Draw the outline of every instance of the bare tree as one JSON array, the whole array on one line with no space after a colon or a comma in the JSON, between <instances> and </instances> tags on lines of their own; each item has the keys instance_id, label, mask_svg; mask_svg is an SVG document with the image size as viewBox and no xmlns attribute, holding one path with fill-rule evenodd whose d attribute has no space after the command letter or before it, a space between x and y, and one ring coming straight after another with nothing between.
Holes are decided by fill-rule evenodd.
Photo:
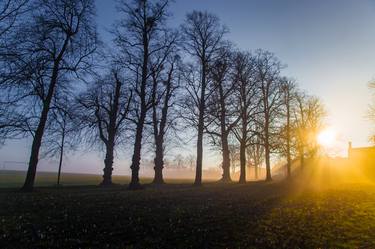
<instances>
[{"instance_id":1,"label":"bare tree","mask_svg":"<svg viewBox=\"0 0 375 249\"><path fill-rule=\"evenodd\" d=\"M8 38L7 35L9 32L14 31L14 28L17 24L19 22L20 16L28 11L29 4L30 0L2 0L0 3L0 38L1 44L0 48L4 48L6 47L2 47L7 44L6 38ZM2 51L2 53L6 53L6 51Z\"/></svg>"},{"instance_id":2,"label":"bare tree","mask_svg":"<svg viewBox=\"0 0 375 249\"><path fill-rule=\"evenodd\" d=\"M283 128L284 132L281 133L282 140L285 141L285 148L282 148L282 152L284 152L287 160L286 169L287 167L287 177L291 176L292 151L293 138L292 137L292 122L293 124L292 115L293 109L295 108L296 90L297 92L295 81L285 78L282 81L281 87L283 98L283 106L284 112L283 112L285 119L285 124ZM283 142L278 142L282 145L284 144Z\"/></svg>"},{"instance_id":3,"label":"bare tree","mask_svg":"<svg viewBox=\"0 0 375 249\"><path fill-rule=\"evenodd\" d=\"M132 173L131 181L129 185L129 189L140 189L139 174L141 155L143 133L146 120L147 114L152 108L154 104L152 100L153 84L151 78L150 62L153 56L170 45L170 40L166 39L167 33L165 28L165 24L167 15L168 0L163 0L154 2L150 0L134 0L129 5L128 1L122 0L118 7L120 13L125 15L124 19L117 23L115 31L116 38L115 41L122 55L122 62L133 74L133 88L134 90L132 120L136 126L135 137L131 167Z\"/></svg>"},{"instance_id":4,"label":"bare tree","mask_svg":"<svg viewBox=\"0 0 375 249\"><path fill-rule=\"evenodd\" d=\"M239 145L235 143L229 143L230 158L231 164L232 174L235 174L238 166L238 164L240 160L239 149Z\"/></svg>"},{"instance_id":5,"label":"bare tree","mask_svg":"<svg viewBox=\"0 0 375 249\"><path fill-rule=\"evenodd\" d=\"M181 169L184 168L184 158L181 154L177 154L177 156L176 154L172 160L174 164L177 169Z\"/></svg>"},{"instance_id":6,"label":"bare tree","mask_svg":"<svg viewBox=\"0 0 375 249\"><path fill-rule=\"evenodd\" d=\"M173 129L175 122L171 116L171 109L175 103L175 94L179 84L178 67L179 56L173 53L160 69L152 68L153 92L152 97L153 101L152 116L153 132L155 144L155 156L154 160L155 166L154 168L155 172L153 183L158 184L162 184L164 183L162 171L164 167L165 141L166 134L169 129ZM161 65L159 62L157 65Z\"/></svg>"},{"instance_id":7,"label":"bare tree","mask_svg":"<svg viewBox=\"0 0 375 249\"><path fill-rule=\"evenodd\" d=\"M231 182L230 169L230 155L228 137L240 119L240 117L237 112L234 93L236 85L232 77L232 71L233 55L228 49L223 48L216 59L212 64L210 70L209 75L212 85L213 92L207 103L208 115L207 119L206 132L210 135L213 145L220 147L222 154L222 166L223 172L221 181L226 182Z\"/></svg>"},{"instance_id":8,"label":"bare tree","mask_svg":"<svg viewBox=\"0 0 375 249\"><path fill-rule=\"evenodd\" d=\"M71 97L70 99L66 95L59 98L56 104L51 110L51 117L49 121L50 124L47 126L46 133L43 143L43 147L46 151L44 153L46 156L53 157L57 156L59 159L58 167L57 186L60 186L61 173L63 162L64 155L69 151L73 151L77 148L80 142L79 136L80 130L79 120L77 118L77 110L75 107L74 102Z\"/></svg>"},{"instance_id":9,"label":"bare tree","mask_svg":"<svg viewBox=\"0 0 375 249\"><path fill-rule=\"evenodd\" d=\"M303 170L305 163L305 157L307 156L312 157L316 154L318 147L316 143L316 138L318 131L322 128L323 124L323 119L326 113L324 107L319 99L313 96L310 96L303 92L300 92L296 95L297 107L294 113L294 117L295 121L294 125L294 129L296 140L296 145L299 157L300 157L300 165Z\"/></svg>"},{"instance_id":10,"label":"bare tree","mask_svg":"<svg viewBox=\"0 0 375 249\"><path fill-rule=\"evenodd\" d=\"M271 173L271 167L270 156L272 148L271 140L273 135L273 125L277 123L278 113L282 102L281 101L282 97L280 85L280 71L282 67L281 62L276 58L274 54L267 51L257 50L255 53L256 76L258 82L260 95L261 99L260 104L260 112L262 116L262 139L265 150L266 180L268 181L272 180Z\"/></svg>"},{"instance_id":11,"label":"bare tree","mask_svg":"<svg viewBox=\"0 0 375 249\"><path fill-rule=\"evenodd\" d=\"M196 75L193 77L189 77L187 84L187 91L193 104L194 112L195 119L197 119L196 125L197 133L197 150L196 173L195 182L194 184L198 186L202 184L202 170L203 148L203 137L205 122L206 103L209 93L207 92L208 84L208 80L209 64L213 61L222 45L222 40L224 35L227 31L225 27L221 25L218 17L206 12L194 11L188 14L187 14L185 22L182 26L183 40L183 46L186 52L191 55L196 62L198 68L194 67L192 63L189 67L190 76ZM200 76L201 77L196 78L198 71Z\"/></svg>"},{"instance_id":12,"label":"bare tree","mask_svg":"<svg viewBox=\"0 0 375 249\"><path fill-rule=\"evenodd\" d=\"M196 158L195 155L191 154L187 155L185 158L185 162L187 166L188 169L193 170L194 168L194 163L196 162Z\"/></svg>"},{"instance_id":13,"label":"bare tree","mask_svg":"<svg viewBox=\"0 0 375 249\"><path fill-rule=\"evenodd\" d=\"M320 148L317 142L316 138L319 132L324 126L324 119L326 115L326 111L324 106L320 99L318 97L314 96L310 96L307 101L307 105L306 114L309 134L308 135L308 146L307 151L310 158L316 157L317 154Z\"/></svg>"},{"instance_id":14,"label":"bare tree","mask_svg":"<svg viewBox=\"0 0 375 249\"><path fill-rule=\"evenodd\" d=\"M105 147L105 154L102 186L108 186L112 185L112 177L114 154L116 146L119 144L127 131L126 122L128 115L132 98L132 92L127 89L127 85L123 83L125 80L121 78L118 71L113 70L110 75L99 78L95 83L93 87L80 95L78 101L82 109L81 114L81 118L85 131L85 136L88 142L93 144L99 140Z\"/></svg>"},{"instance_id":15,"label":"bare tree","mask_svg":"<svg viewBox=\"0 0 375 249\"><path fill-rule=\"evenodd\" d=\"M16 25L18 24L28 9L29 0L4 0L0 2L0 75L2 76L7 73L7 59L9 56L10 48L13 46L11 37L17 29ZM8 111L11 104L6 102L4 98L3 94L0 94L0 145L2 145L6 139L13 136L11 131L19 124ZM3 84L1 78L0 85L0 90Z\"/></svg>"},{"instance_id":16,"label":"bare tree","mask_svg":"<svg viewBox=\"0 0 375 249\"><path fill-rule=\"evenodd\" d=\"M31 134L33 139L28 169L23 191L32 191L38 162L39 153L50 110L56 94L64 88L69 88L69 82L90 68L92 64L91 57L96 49L97 37L94 23L94 0L61 0L57 1L47 0L34 0L30 15L18 27L17 31L10 38L13 44L4 58L5 66L1 75L1 87L7 94L1 98L12 107L8 111L10 119L18 120L19 124L11 134Z\"/></svg>"},{"instance_id":17,"label":"bare tree","mask_svg":"<svg viewBox=\"0 0 375 249\"><path fill-rule=\"evenodd\" d=\"M305 152L307 144L307 129L308 129L306 113L306 102L305 102L308 97L304 92L300 92L296 97L297 105L297 109L294 113L295 117L295 127L294 127L297 139L297 143L298 151L300 159L300 165L302 169L304 168Z\"/></svg>"},{"instance_id":18,"label":"bare tree","mask_svg":"<svg viewBox=\"0 0 375 249\"><path fill-rule=\"evenodd\" d=\"M251 139L254 134L252 127L256 116L258 112L259 101L258 94L257 82L255 78L255 69L254 59L251 54L247 53L238 52L235 58L234 65L235 68L234 73L234 80L236 83L236 96L237 100L236 103L238 107L238 114L240 118L239 124L234 128L234 133L240 145L240 176L239 183L246 183L246 148L250 145Z\"/></svg>"},{"instance_id":19,"label":"bare tree","mask_svg":"<svg viewBox=\"0 0 375 249\"><path fill-rule=\"evenodd\" d=\"M259 169L262 164L263 164L264 160L264 147L261 138L259 134L261 134L261 128L258 122L254 122L253 131L255 134L250 137L250 141L246 151L247 153L248 160L250 164L250 165L254 166L254 173L255 179L259 179Z\"/></svg>"}]
</instances>

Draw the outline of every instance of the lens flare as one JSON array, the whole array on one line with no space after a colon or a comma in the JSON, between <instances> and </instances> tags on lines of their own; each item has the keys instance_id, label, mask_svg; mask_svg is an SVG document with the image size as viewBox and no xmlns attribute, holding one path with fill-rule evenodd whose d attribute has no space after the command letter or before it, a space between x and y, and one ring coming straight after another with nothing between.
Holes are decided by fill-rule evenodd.
<instances>
[{"instance_id":1,"label":"lens flare","mask_svg":"<svg viewBox=\"0 0 375 249\"><path fill-rule=\"evenodd\" d=\"M326 128L328 129L323 130L319 133L317 137L317 141L321 146L325 147L329 147L333 146L336 140L336 138L337 134L335 130L331 128Z\"/></svg>"}]
</instances>

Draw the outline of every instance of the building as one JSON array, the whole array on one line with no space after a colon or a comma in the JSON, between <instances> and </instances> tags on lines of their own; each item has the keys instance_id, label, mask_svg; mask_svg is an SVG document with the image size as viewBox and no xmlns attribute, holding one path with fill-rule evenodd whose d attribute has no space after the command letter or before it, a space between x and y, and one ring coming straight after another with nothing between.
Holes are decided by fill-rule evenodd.
<instances>
[{"instance_id":1,"label":"building","mask_svg":"<svg viewBox=\"0 0 375 249\"><path fill-rule=\"evenodd\" d=\"M369 147L361 147L353 148L351 142L349 142L348 153L348 157L350 164L351 164L362 169L365 174L372 177L375 177L375 146Z\"/></svg>"},{"instance_id":2,"label":"building","mask_svg":"<svg viewBox=\"0 0 375 249\"><path fill-rule=\"evenodd\" d=\"M351 142L349 142L348 155L348 159L350 160L357 161L361 161L365 160L366 161L370 161L375 162L375 146L369 147L361 147L353 148Z\"/></svg>"}]
</instances>

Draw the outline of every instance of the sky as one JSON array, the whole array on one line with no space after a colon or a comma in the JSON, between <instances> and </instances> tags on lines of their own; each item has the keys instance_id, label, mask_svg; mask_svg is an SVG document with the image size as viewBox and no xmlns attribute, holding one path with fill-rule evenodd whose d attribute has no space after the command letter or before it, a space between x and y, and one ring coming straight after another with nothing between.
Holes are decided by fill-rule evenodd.
<instances>
[{"instance_id":1,"label":"sky","mask_svg":"<svg viewBox=\"0 0 375 249\"><path fill-rule=\"evenodd\" d=\"M171 26L178 28L183 21L187 12L194 10L206 10L217 15L230 31L226 38L235 43L237 47L243 50L265 49L275 53L280 60L288 66L282 71L283 75L294 78L302 89L321 98L327 110L327 124L338 133L335 149L335 154L345 156L348 142L352 141L354 147L369 146L368 138L373 130L373 125L366 118L367 109L372 100L372 95L367 85L375 78L375 1L365 0L244 0L175 0L170 9L172 16L169 22ZM122 18L116 11L116 0L96 0L97 8L97 21L102 39L109 46L112 38L109 32L114 21ZM66 163L65 170L69 171L98 173L102 168L102 159L95 152L79 151ZM31 141L23 140L9 143L0 149L0 168L6 161L28 162ZM129 155L120 155L121 168L114 172L127 173ZM55 163L47 160L42 160L41 169L53 170ZM206 167L213 161L206 157Z\"/></svg>"}]
</instances>

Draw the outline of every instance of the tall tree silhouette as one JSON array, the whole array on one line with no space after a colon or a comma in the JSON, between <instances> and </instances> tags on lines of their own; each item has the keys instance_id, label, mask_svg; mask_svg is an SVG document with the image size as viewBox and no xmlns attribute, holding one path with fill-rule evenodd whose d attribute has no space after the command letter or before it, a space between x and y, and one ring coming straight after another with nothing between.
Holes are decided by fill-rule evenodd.
<instances>
[{"instance_id":1,"label":"tall tree silhouette","mask_svg":"<svg viewBox=\"0 0 375 249\"><path fill-rule=\"evenodd\" d=\"M295 107L296 91L296 85L294 81L286 78L282 79L281 89L283 97L283 102L285 122L284 130L282 138L285 142L285 148L282 149L286 156L287 162L286 166L287 170L287 176L290 177L291 175L292 153L293 141L293 134L292 129L293 123L292 116L293 110ZM279 141L283 146L283 142Z\"/></svg>"},{"instance_id":2,"label":"tall tree silhouette","mask_svg":"<svg viewBox=\"0 0 375 249\"><path fill-rule=\"evenodd\" d=\"M272 180L271 173L271 167L270 156L272 148L271 140L273 136L273 129L278 117L278 112L282 103L281 101L282 97L280 83L280 71L282 67L281 62L276 58L274 54L263 50L257 50L255 53L256 77L258 82L261 101L260 102L260 112L262 116L262 138L265 150L266 176L266 180L268 181Z\"/></svg>"},{"instance_id":3,"label":"tall tree silhouette","mask_svg":"<svg viewBox=\"0 0 375 249\"><path fill-rule=\"evenodd\" d=\"M127 131L126 120L128 117L132 95L124 81L120 76L118 71L114 70L108 75L98 78L93 87L89 88L79 96L78 101L82 109L80 117L85 131L85 136L88 141L95 145L98 140L105 146L105 157L104 162L102 186L108 186L112 185L112 177L114 154L116 145L118 145Z\"/></svg>"},{"instance_id":4,"label":"tall tree silhouette","mask_svg":"<svg viewBox=\"0 0 375 249\"><path fill-rule=\"evenodd\" d=\"M308 133L307 111L306 102L308 98L309 98L307 94L303 92L299 92L296 97L297 105L296 111L294 112L295 120L296 120L295 127L295 131L297 139L297 144L298 152L300 159L300 166L303 170L305 163L305 153L307 145Z\"/></svg>"},{"instance_id":5,"label":"tall tree silhouette","mask_svg":"<svg viewBox=\"0 0 375 249\"><path fill-rule=\"evenodd\" d=\"M229 136L240 119L240 117L236 111L235 95L234 94L236 86L232 76L233 74L233 54L229 49L223 48L211 66L209 77L212 82L212 86L213 92L207 103L208 110L207 113L208 115L207 120L206 131L210 136L214 145L221 147L222 157L222 164L223 172L221 181L226 182L231 182L230 168Z\"/></svg>"},{"instance_id":6,"label":"tall tree silhouette","mask_svg":"<svg viewBox=\"0 0 375 249\"><path fill-rule=\"evenodd\" d=\"M169 129L173 129L175 126L175 120L172 119L171 110L175 102L175 94L179 84L178 68L179 58L176 54L171 54L168 59L161 68L152 68L153 92L152 97L153 101L152 116L153 132L155 148L154 168L155 172L153 183L158 184L164 184L163 176L165 145L165 138Z\"/></svg>"},{"instance_id":7,"label":"tall tree silhouette","mask_svg":"<svg viewBox=\"0 0 375 249\"><path fill-rule=\"evenodd\" d=\"M165 23L167 15L168 0L159 1L143 0L135 0L130 3L127 1L120 1L119 6L119 11L126 17L116 24L115 31L116 36L115 41L122 56L121 62L133 73L133 89L134 94L133 101L133 117L132 119L136 126L133 153L131 166L132 174L131 181L129 185L129 189L136 189L141 188L139 180L139 174L142 144L142 140L145 123L149 110L153 108L151 71L149 67L152 57L161 50L170 45L170 43L166 36L165 27Z\"/></svg>"},{"instance_id":8,"label":"tall tree silhouette","mask_svg":"<svg viewBox=\"0 0 375 249\"><path fill-rule=\"evenodd\" d=\"M22 189L30 192L33 188L42 140L49 116L50 110L56 94L69 85L72 79L90 68L92 64L91 57L96 49L97 37L94 23L94 2L90 0L35 0L28 17L17 27L17 31L11 37L13 46L8 51L6 58L6 70L2 75L2 88L7 89L6 101L13 104L9 110L13 119L18 119L20 124L13 133L18 132L22 133L31 132L33 138L27 175Z\"/></svg>"},{"instance_id":9,"label":"tall tree silhouette","mask_svg":"<svg viewBox=\"0 0 375 249\"><path fill-rule=\"evenodd\" d=\"M225 27L221 25L219 19L214 15L207 12L195 11L187 14L185 22L182 26L183 46L186 52L192 56L196 61L198 68L189 67L190 69L194 69L198 71L200 75L200 79L194 79L195 82L191 81L193 77L187 85L188 93L193 100L194 106L197 110L195 113L197 114L197 153L195 185L201 185L202 181L203 140L203 137L205 122L206 102L209 94L207 91L208 85L208 79L209 65L217 55L217 53L222 46L222 40L224 35L227 31Z\"/></svg>"},{"instance_id":10,"label":"tall tree silhouette","mask_svg":"<svg viewBox=\"0 0 375 249\"><path fill-rule=\"evenodd\" d=\"M236 83L236 101L238 113L240 120L234 131L235 136L240 144L240 174L239 183L246 183L246 160L247 162L246 153L247 147L250 145L251 139L254 134L252 126L255 121L255 118L259 111L259 93L256 78L256 67L254 58L250 53L238 52L235 57L234 64L234 80Z\"/></svg>"},{"instance_id":11,"label":"tall tree silhouette","mask_svg":"<svg viewBox=\"0 0 375 249\"><path fill-rule=\"evenodd\" d=\"M298 92L296 95L296 107L294 111L294 127L293 127L295 134L297 151L300 159L300 165L303 170L305 163L305 158L310 156L310 158L315 156L318 150L318 145L316 139L318 132L323 128L324 124L324 119L326 112L324 107L319 98L311 96L304 92Z\"/></svg>"},{"instance_id":12,"label":"tall tree silhouette","mask_svg":"<svg viewBox=\"0 0 375 249\"><path fill-rule=\"evenodd\" d=\"M50 157L58 157L58 168L57 185L60 185L62 167L65 154L76 149L81 141L80 138L80 127L78 118L77 109L73 98L65 94L63 96L59 96L51 109L50 118L46 127L46 133L44 137L42 146L44 150L44 155Z\"/></svg>"},{"instance_id":13,"label":"tall tree silhouette","mask_svg":"<svg viewBox=\"0 0 375 249\"><path fill-rule=\"evenodd\" d=\"M29 5L29 0L4 0L0 2L0 75L8 74L7 73L8 62L10 54L10 48L14 45L13 43L18 41L10 39L15 33L17 29L17 25L21 22L22 18L26 15ZM4 94L0 94L0 145L8 138L13 136L12 132L18 124L17 120L8 112L9 108L12 104L8 102ZM0 81L0 91L6 92L3 86L3 77Z\"/></svg>"},{"instance_id":14,"label":"tall tree silhouette","mask_svg":"<svg viewBox=\"0 0 375 249\"><path fill-rule=\"evenodd\" d=\"M262 141L259 135L260 133L259 127L255 121L254 127L255 131L254 129L255 134L251 136L250 141L250 143L246 150L247 154L248 160L251 166L254 166L254 177L256 180L259 179L259 170L261 166L264 161L264 145L263 147Z\"/></svg>"}]
</instances>

